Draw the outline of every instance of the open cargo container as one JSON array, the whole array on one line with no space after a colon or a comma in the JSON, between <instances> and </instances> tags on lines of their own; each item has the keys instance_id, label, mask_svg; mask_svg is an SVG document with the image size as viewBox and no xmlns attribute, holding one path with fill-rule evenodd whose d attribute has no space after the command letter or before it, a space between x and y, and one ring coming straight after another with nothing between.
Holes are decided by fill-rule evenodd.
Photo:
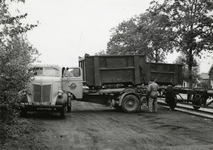
<instances>
[{"instance_id":1,"label":"open cargo container","mask_svg":"<svg viewBox=\"0 0 213 150\"><path fill-rule=\"evenodd\" d=\"M178 64L153 63L147 63L145 55L104 55L100 56L85 56L85 58L79 60L79 65L83 71L83 79L88 87L100 87L104 85L111 84L122 84L126 86L132 85L135 86L143 84L147 84L152 78L156 78L159 85L173 85L182 84L182 65Z\"/></svg>"}]
</instances>

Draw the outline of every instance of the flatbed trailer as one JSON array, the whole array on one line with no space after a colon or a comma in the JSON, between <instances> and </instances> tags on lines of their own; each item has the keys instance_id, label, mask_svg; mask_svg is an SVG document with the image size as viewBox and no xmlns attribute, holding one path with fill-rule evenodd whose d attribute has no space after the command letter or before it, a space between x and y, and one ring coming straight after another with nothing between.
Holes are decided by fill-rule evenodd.
<instances>
[{"instance_id":1,"label":"flatbed trailer","mask_svg":"<svg viewBox=\"0 0 213 150\"><path fill-rule=\"evenodd\" d=\"M119 110L123 110L126 112L136 112L139 106L143 103L147 102L147 86L151 78L156 78L159 86L159 97L165 97L165 101L172 110L176 107L177 99L177 95L186 94L188 98L186 100L182 99L184 101L190 104L191 102L194 109L198 109L201 107L205 107L209 106L212 102L206 104L206 100L213 95L212 93L203 89L195 89L191 90L186 88L178 87L176 85L182 85L182 65L178 64L158 63L154 63L146 62L146 58L145 55L105 55L93 56L85 55L85 57L79 58L79 67L82 72L78 78L84 81L79 80L79 82L83 82L82 95L78 96L74 93L82 93L78 91L82 89L75 89L75 84L77 80L73 78L65 78L64 82L69 80L68 88L64 86L67 90L72 96L72 98L81 101L101 104L114 107Z\"/></svg>"},{"instance_id":2,"label":"flatbed trailer","mask_svg":"<svg viewBox=\"0 0 213 150\"><path fill-rule=\"evenodd\" d=\"M146 62L146 58L145 55L110 55L94 56L90 56L86 55L85 57L79 59L79 66L82 70L83 81L84 87L83 94L82 98L76 100L101 104L114 107L119 110L122 110L126 112L136 112L142 103L147 103L147 86L152 77L157 79L156 83L162 87L166 87L169 85L176 86L174 85L182 84L182 65L178 64L158 63L152 63Z\"/></svg>"},{"instance_id":3,"label":"flatbed trailer","mask_svg":"<svg viewBox=\"0 0 213 150\"><path fill-rule=\"evenodd\" d=\"M185 103L190 104L194 107L195 110L197 110L201 107L207 108L205 107L210 107L210 106L213 102L212 97L213 99L213 89L207 89L209 90L202 88L195 88L191 89L183 88L175 88L175 93L182 99L180 100L185 100ZM187 96L187 98L185 99L180 95L182 94L186 94Z\"/></svg>"},{"instance_id":4,"label":"flatbed trailer","mask_svg":"<svg viewBox=\"0 0 213 150\"><path fill-rule=\"evenodd\" d=\"M169 105L171 109L174 109L176 105L178 102L182 103L186 103L190 105L196 110L197 110L202 107L204 108L208 107L212 107L210 106L213 102L212 97L213 99L213 89L195 88L192 89L184 87L178 87L168 86L165 90L163 97L165 97L165 102ZM183 94L187 96L182 96ZM179 97L179 99L176 98Z\"/></svg>"}]
</instances>

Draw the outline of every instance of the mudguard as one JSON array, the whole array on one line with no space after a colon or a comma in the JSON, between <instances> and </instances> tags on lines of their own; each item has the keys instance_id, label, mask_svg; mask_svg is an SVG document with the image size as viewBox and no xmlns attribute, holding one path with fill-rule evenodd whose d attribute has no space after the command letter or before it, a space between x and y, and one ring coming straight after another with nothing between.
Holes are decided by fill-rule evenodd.
<instances>
[{"instance_id":1,"label":"mudguard","mask_svg":"<svg viewBox=\"0 0 213 150\"><path fill-rule=\"evenodd\" d=\"M56 105L63 105L65 107L67 104L67 99L68 97L66 93L65 94L64 92L62 97L58 96L56 101Z\"/></svg>"},{"instance_id":2,"label":"mudguard","mask_svg":"<svg viewBox=\"0 0 213 150\"><path fill-rule=\"evenodd\" d=\"M123 105L122 104L122 102L125 96L131 94L132 94L139 98L137 94L136 93L136 89L132 88L126 88L128 89L124 89L119 97L119 106Z\"/></svg>"}]
</instances>

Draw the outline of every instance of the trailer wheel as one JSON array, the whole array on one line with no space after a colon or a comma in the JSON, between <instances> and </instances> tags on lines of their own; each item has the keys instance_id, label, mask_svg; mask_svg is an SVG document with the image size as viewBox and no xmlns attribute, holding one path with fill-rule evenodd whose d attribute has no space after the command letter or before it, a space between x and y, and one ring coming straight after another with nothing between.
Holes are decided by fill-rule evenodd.
<instances>
[{"instance_id":1,"label":"trailer wheel","mask_svg":"<svg viewBox=\"0 0 213 150\"><path fill-rule=\"evenodd\" d=\"M66 107L62 108L60 111L60 115L62 119L64 119L66 115Z\"/></svg>"},{"instance_id":2,"label":"trailer wheel","mask_svg":"<svg viewBox=\"0 0 213 150\"><path fill-rule=\"evenodd\" d=\"M194 97L192 102L194 110L198 110L201 106L202 104L202 100L201 95L197 94L194 96ZM195 107L195 105L196 105L196 106Z\"/></svg>"},{"instance_id":3,"label":"trailer wheel","mask_svg":"<svg viewBox=\"0 0 213 150\"><path fill-rule=\"evenodd\" d=\"M139 99L134 95L129 95L125 96L122 102L122 109L126 112L133 113L131 112L136 112L138 109L139 103Z\"/></svg>"}]
</instances>

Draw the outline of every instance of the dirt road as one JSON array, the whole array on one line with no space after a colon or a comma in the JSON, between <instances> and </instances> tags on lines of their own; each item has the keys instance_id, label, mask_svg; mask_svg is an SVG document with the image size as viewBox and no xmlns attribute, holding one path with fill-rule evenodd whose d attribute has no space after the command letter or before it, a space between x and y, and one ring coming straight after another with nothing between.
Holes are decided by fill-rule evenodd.
<instances>
[{"instance_id":1,"label":"dirt road","mask_svg":"<svg viewBox=\"0 0 213 150\"><path fill-rule=\"evenodd\" d=\"M145 107L142 112L131 114L118 112L112 109L99 105L87 103L83 103L74 101L71 114L67 112L66 119L60 119L59 114L35 113L30 115L29 119L38 121L43 127L45 129L35 135L42 142L35 146L41 149L66 150L143 150L151 150L155 149L170 150L208 150L213 149L213 121L193 116L175 111L170 111L159 106L159 112L156 114L149 113Z\"/></svg>"}]
</instances>

